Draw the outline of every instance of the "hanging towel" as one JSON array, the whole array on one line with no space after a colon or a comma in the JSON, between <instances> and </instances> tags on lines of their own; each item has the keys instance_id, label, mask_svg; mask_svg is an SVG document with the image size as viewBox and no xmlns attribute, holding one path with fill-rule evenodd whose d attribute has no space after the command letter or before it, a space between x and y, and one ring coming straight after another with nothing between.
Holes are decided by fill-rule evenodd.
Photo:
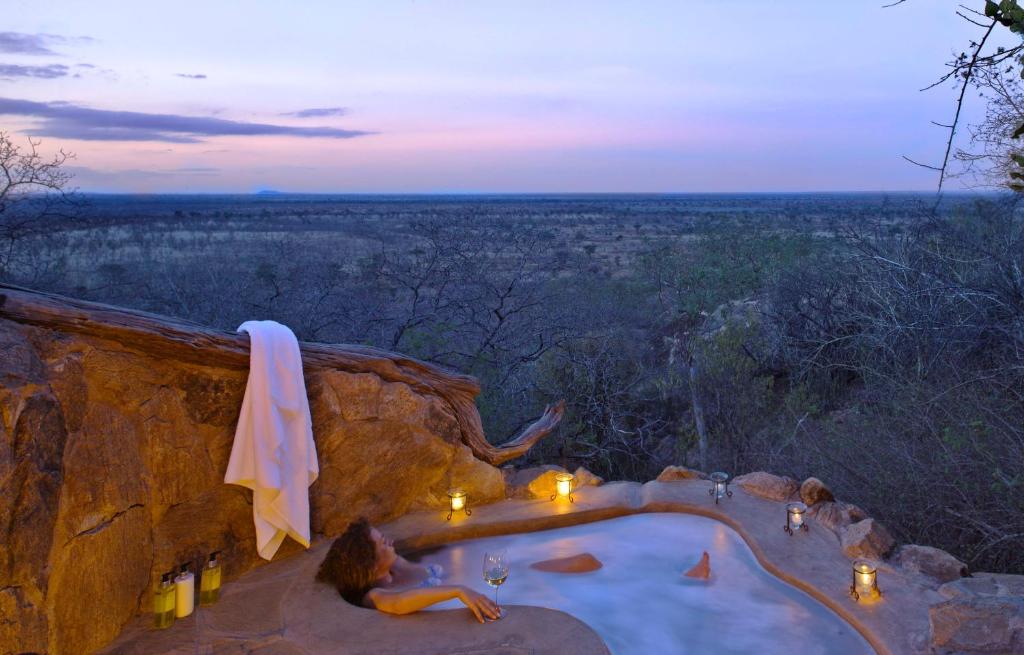
<instances>
[{"instance_id":1,"label":"hanging towel","mask_svg":"<svg viewBox=\"0 0 1024 655\"><path fill-rule=\"evenodd\" d=\"M226 483L244 486L253 490L253 510L258 554L269 561L287 535L308 548L310 544L310 529L308 488L316 479L319 472L308 401L304 383L301 356L296 337L288 327L273 321L246 321L237 330L249 334L251 346L249 375L225 478Z\"/></svg>"}]
</instances>

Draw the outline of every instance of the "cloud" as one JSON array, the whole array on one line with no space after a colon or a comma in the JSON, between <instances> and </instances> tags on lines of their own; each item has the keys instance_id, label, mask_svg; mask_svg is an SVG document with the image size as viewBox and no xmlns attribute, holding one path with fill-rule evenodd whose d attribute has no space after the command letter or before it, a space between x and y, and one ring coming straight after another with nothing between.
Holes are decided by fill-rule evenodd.
<instances>
[{"instance_id":1,"label":"cloud","mask_svg":"<svg viewBox=\"0 0 1024 655\"><path fill-rule=\"evenodd\" d=\"M0 97L0 114L23 116L39 119L39 123L32 132L36 135L85 140L110 141L157 141L173 143L200 143L204 137L223 136L259 136L276 135L315 138L345 139L371 134L372 132L326 127L300 127L237 121L206 117L94 109L65 102L38 102Z\"/></svg>"},{"instance_id":2,"label":"cloud","mask_svg":"<svg viewBox=\"0 0 1024 655\"><path fill-rule=\"evenodd\" d=\"M209 180L215 180L220 172L216 169L190 168L174 169L142 169L136 168L100 169L78 166L69 166L66 171L73 175L76 187L96 191L110 191L114 192L135 191L142 189L152 189L156 186L165 186L169 184L185 184L190 185Z\"/></svg>"},{"instance_id":3,"label":"cloud","mask_svg":"<svg viewBox=\"0 0 1024 655\"><path fill-rule=\"evenodd\" d=\"M211 167L180 167L175 169L171 169L165 172L172 173L179 173L192 174L207 175L221 172L219 168Z\"/></svg>"},{"instance_id":4,"label":"cloud","mask_svg":"<svg viewBox=\"0 0 1024 655\"><path fill-rule=\"evenodd\" d=\"M69 69L66 65L58 64L51 64L38 66L9 64L0 64L0 79L11 79L16 77L50 79L64 77L69 74Z\"/></svg>"},{"instance_id":5,"label":"cloud","mask_svg":"<svg viewBox=\"0 0 1024 655\"><path fill-rule=\"evenodd\" d=\"M340 116L346 115L349 109L342 107L330 107L328 108L310 108L292 112L288 112L280 114L282 116L287 116L301 118Z\"/></svg>"},{"instance_id":6,"label":"cloud","mask_svg":"<svg viewBox=\"0 0 1024 655\"><path fill-rule=\"evenodd\" d=\"M40 33L34 34L11 32L0 32L0 53L7 53L29 55L42 55L51 56L59 54L50 47L52 46L79 43L89 43L95 40L89 37L66 37L58 35Z\"/></svg>"},{"instance_id":7,"label":"cloud","mask_svg":"<svg viewBox=\"0 0 1024 655\"><path fill-rule=\"evenodd\" d=\"M207 74L195 74L177 73L176 76L181 78L190 79L197 79L195 80L203 79L207 79Z\"/></svg>"}]
</instances>

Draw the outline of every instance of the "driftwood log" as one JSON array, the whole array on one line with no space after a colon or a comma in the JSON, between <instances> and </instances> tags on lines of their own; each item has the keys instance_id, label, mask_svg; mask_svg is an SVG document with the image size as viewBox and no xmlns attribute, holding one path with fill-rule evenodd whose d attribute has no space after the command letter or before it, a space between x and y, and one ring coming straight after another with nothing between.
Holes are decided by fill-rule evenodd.
<instances>
[{"instance_id":1,"label":"driftwood log","mask_svg":"<svg viewBox=\"0 0 1024 655\"><path fill-rule=\"evenodd\" d=\"M172 358L198 364L248 370L250 345L248 336L210 328L184 320L46 293L0 283L0 318L39 327L115 341L126 347L158 357ZM370 347L302 342L300 347L304 364L354 373L373 373L386 382L402 382L421 392L431 393L444 399L451 407L459 423L462 440L479 459L496 466L523 455L557 426L564 412L564 401L546 409L543 416L516 438L500 446L491 445L485 438L479 413L474 400L481 388L474 377L449 371L423 361Z\"/></svg>"}]
</instances>

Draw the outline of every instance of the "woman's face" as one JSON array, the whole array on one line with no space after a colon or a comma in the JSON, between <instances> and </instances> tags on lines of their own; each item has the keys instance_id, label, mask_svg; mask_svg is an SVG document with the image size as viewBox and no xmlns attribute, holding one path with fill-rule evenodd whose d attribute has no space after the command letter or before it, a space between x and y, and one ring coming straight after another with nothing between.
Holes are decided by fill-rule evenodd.
<instances>
[{"instance_id":1,"label":"woman's face","mask_svg":"<svg viewBox=\"0 0 1024 655\"><path fill-rule=\"evenodd\" d=\"M397 558L392 541L380 533L376 528L372 528L370 534L376 548L377 571L381 576L387 573Z\"/></svg>"}]
</instances>

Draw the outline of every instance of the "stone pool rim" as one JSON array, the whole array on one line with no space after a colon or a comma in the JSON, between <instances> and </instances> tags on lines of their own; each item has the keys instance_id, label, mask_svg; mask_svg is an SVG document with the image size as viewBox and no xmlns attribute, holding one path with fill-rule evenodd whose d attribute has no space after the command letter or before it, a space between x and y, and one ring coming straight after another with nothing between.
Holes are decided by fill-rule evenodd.
<instances>
[{"instance_id":1,"label":"stone pool rim","mask_svg":"<svg viewBox=\"0 0 1024 655\"><path fill-rule=\"evenodd\" d=\"M666 482L613 482L597 487L582 487L574 491L575 503L541 500L506 500L478 506L472 517L450 522L444 520L445 513L435 511L411 513L379 526L396 540L396 547L407 553L478 538L555 529L637 514L656 513L694 514L719 521L736 532L768 573L811 596L856 630L878 655L898 655L914 651L911 634L927 629L929 600L935 592L886 563L879 562L880 585L890 590L883 601L872 605L856 603L848 596L850 560L842 551L836 534L809 516L810 533L791 535L784 532L786 503L757 498L736 487L733 497L716 504L708 497L706 480L683 480ZM809 545L815 548L813 559L807 559Z\"/></svg>"}]
</instances>

